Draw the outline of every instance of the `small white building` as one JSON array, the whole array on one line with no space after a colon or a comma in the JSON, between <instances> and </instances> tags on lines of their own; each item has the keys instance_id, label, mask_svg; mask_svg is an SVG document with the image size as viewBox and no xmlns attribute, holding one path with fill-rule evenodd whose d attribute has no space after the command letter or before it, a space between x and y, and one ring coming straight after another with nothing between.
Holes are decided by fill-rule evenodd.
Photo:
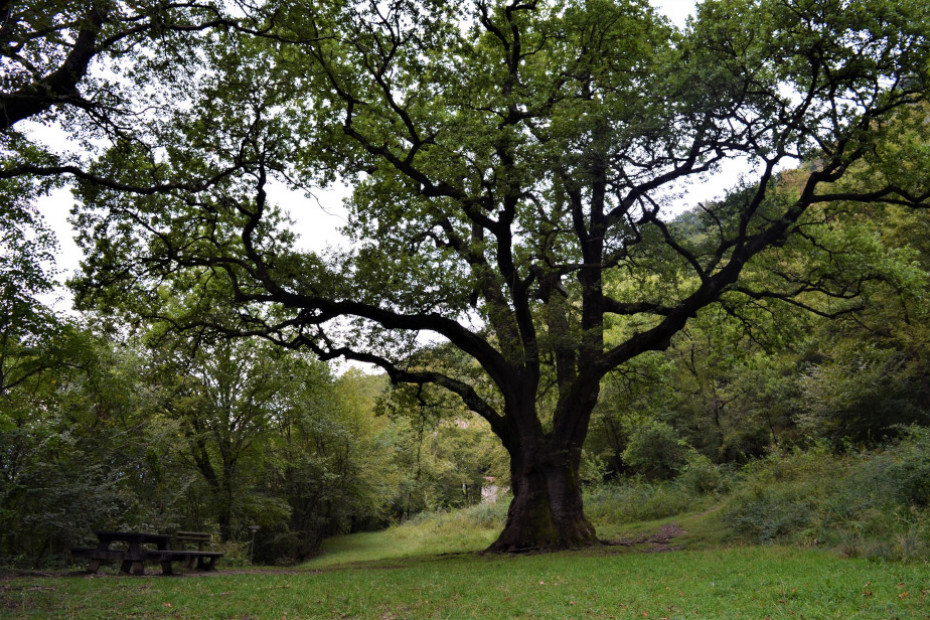
<instances>
[{"instance_id":1,"label":"small white building","mask_svg":"<svg viewBox=\"0 0 930 620\"><path fill-rule=\"evenodd\" d=\"M495 484L496 480L496 477L490 476L485 476L481 491L481 504L495 504L501 496L505 494L509 491L509 487L502 487Z\"/></svg>"}]
</instances>

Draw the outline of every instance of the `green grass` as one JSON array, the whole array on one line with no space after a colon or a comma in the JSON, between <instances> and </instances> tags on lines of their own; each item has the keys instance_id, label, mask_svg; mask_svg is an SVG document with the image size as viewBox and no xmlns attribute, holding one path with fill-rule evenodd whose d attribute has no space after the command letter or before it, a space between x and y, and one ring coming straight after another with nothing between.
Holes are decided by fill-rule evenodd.
<instances>
[{"instance_id":1,"label":"green grass","mask_svg":"<svg viewBox=\"0 0 930 620\"><path fill-rule=\"evenodd\" d=\"M476 554L491 542L504 510L473 509L421 518L382 532L346 536L327 541L322 556L296 569L222 573L209 576L164 577L22 577L0 582L0 618L338 618L383 619L453 618L930 618L930 571L926 564L887 563L842 558L834 553L775 546L726 548L726 532L717 509L627 525L602 524L602 537L623 540L628 544L580 551L512 557ZM654 554L656 544L645 539L673 525L677 534L670 544L685 550Z\"/></svg>"},{"instance_id":2,"label":"green grass","mask_svg":"<svg viewBox=\"0 0 930 620\"><path fill-rule=\"evenodd\" d=\"M350 535L327 540L319 557L299 567L242 571L228 561L217 575L170 578L116 576L111 572L99 578L68 576L0 578L0 618L357 618L361 619L476 618L889 618L930 620L930 564L927 560L930 514L915 505L894 504L891 499L900 495L901 463L910 463L897 452L868 459L836 459L819 453L779 455L758 466L726 494L697 495L685 485L632 483L594 489L585 499L600 538L617 544L580 551L512 557L479 554L495 539L506 518L506 503L420 516L382 532ZM742 532L774 532L762 546L747 546L760 538Z\"/></svg>"},{"instance_id":3,"label":"green grass","mask_svg":"<svg viewBox=\"0 0 930 620\"><path fill-rule=\"evenodd\" d=\"M311 569L339 566L362 562L386 562L423 556L478 552L488 547L496 539L503 525L506 514L506 503L495 506L477 506L453 512L442 512L415 519L380 532L362 533L331 538L324 542L320 555L302 567Z\"/></svg>"},{"instance_id":4,"label":"green grass","mask_svg":"<svg viewBox=\"0 0 930 620\"><path fill-rule=\"evenodd\" d=\"M452 512L442 512L424 516L379 532L363 533L331 538L324 542L320 555L301 567L307 569L317 569L348 566L360 563L390 564L400 560L414 559L419 557L479 552L487 548L495 539L504 525L507 504L503 502L494 507L478 506ZM665 526L673 523L682 527L686 532L675 539L674 546L695 549L714 548L727 545L730 534L720 519L719 505L706 510L645 521L627 522L606 510L598 511L591 517L600 538L607 541L636 539L645 537Z\"/></svg>"},{"instance_id":5,"label":"green grass","mask_svg":"<svg viewBox=\"0 0 930 620\"><path fill-rule=\"evenodd\" d=\"M930 618L930 573L926 566L843 559L823 552L775 547L757 547L666 553L613 553L618 548L517 557L501 557L472 555L423 558L389 567L364 566L318 572L235 574L195 577L20 578L0 584L0 615L6 617L109 618L613 618Z\"/></svg>"}]
</instances>

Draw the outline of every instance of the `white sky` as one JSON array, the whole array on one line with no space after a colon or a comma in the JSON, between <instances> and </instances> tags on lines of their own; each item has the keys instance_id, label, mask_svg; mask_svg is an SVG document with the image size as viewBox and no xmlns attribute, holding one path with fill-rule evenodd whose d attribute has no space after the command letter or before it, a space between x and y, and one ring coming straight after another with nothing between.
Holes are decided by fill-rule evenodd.
<instances>
[{"instance_id":1,"label":"white sky","mask_svg":"<svg viewBox=\"0 0 930 620\"><path fill-rule=\"evenodd\" d=\"M338 230L345 222L346 213L341 200L348 194L345 189L319 191L313 201L282 187L275 187L269 193L269 197L287 210L296 221L295 228L300 236L300 248L320 250L331 244L339 244L340 236ZM40 200L39 207L60 242L57 265L62 283L77 270L82 256L74 240L74 232L68 220L74 200L69 189L61 189ZM651 0L652 5L669 18L676 26L683 27L687 18L694 10L696 0ZM733 185L733 174L724 179L711 179L706 183L689 188L689 203L711 199ZM62 142L61 132L53 129L32 125L28 130L34 137L54 147L67 148ZM59 308L70 305L68 293L62 289L57 294L62 297L54 305Z\"/></svg>"}]
</instances>

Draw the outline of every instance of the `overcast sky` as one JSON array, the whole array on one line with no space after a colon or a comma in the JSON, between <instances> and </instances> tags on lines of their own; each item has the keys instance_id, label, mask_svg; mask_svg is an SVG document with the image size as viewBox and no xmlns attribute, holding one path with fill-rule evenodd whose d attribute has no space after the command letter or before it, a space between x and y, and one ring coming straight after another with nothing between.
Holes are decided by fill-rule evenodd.
<instances>
[{"instance_id":1,"label":"overcast sky","mask_svg":"<svg viewBox=\"0 0 930 620\"><path fill-rule=\"evenodd\" d=\"M314 199L309 200L279 188L270 193L270 197L286 208L297 221L300 235L300 246L306 249L324 249L328 244L337 243L339 238L338 230L345 222L345 212L341 204L347 190L320 191ZM54 192L40 201L40 208L57 237L60 247L58 262L62 282L70 276L79 265L81 254L73 239L73 231L67 219L74 200L69 190L63 189ZM653 5L679 27L684 26L687 17L694 12L695 0L651 0ZM724 188L709 184L693 191L690 202L709 199L721 192ZM51 143L56 142L56 132L36 128L34 133L38 139ZM65 299L55 305L71 305Z\"/></svg>"}]
</instances>

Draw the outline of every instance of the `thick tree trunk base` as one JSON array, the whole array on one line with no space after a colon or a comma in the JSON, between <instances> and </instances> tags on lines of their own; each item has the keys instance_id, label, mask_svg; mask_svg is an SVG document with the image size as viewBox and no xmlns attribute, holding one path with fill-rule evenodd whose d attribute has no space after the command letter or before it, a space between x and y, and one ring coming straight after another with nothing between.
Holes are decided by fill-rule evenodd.
<instances>
[{"instance_id":1,"label":"thick tree trunk base","mask_svg":"<svg viewBox=\"0 0 930 620\"><path fill-rule=\"evenodd\" d=\"M599 544L594 528L584 515L581 496L575 477L563 469L558 471L535 472L522 478L519 483L514 485L514 498L509 508L507 522L500 536L485 552L491 553L520 553L574 549L593 546Z\"/></svg>"},{"instance_id":2,"label":"thick tree trunk base","mask_svg":"<svg viewBox=\"0 0 930 620\"><path fill-rule=\"evenodd\" d=\"M566 528L552 528L546 527L539 529L522 526L518 528L506 527L498 539L486 549L484 553L497 553L506 554L546 552L585 548L603 544L596 536L593 526L585 519Z\"/></svg>"}]
</instances>

